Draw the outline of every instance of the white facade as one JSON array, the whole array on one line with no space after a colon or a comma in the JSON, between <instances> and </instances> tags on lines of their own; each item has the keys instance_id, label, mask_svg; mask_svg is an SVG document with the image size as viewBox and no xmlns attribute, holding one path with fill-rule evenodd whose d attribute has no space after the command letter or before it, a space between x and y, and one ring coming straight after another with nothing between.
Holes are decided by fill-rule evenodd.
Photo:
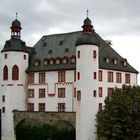
<instances>
[{"instance_id":1,"label":"white facade","mask_svg":"<svg viewBox=\"0 0 140 140\"><path fill-rule=\"evenodd\" d=\"M8 67L9 74L8 72L8 80L2 80L1 85L1 99L4 98L2 102L1 101L2 115L2 140L15 140L14 128L13 115L13 110L22 110L20 111L26 110L27 101L26 98L26 90L27 84L26 79L27 79L25 71L27 69L28 65L28 55L27 53L19 52L3 52L1 56L1 61L2 67L1 71L3 72L4 65ZM14 65L17 65L19 69L19 80L12 80L12 69ZM24 60L24 55L26 55L27 60ZM5 58L5 53L7 56L6 60Z\"/></svg>"}]
</instances>

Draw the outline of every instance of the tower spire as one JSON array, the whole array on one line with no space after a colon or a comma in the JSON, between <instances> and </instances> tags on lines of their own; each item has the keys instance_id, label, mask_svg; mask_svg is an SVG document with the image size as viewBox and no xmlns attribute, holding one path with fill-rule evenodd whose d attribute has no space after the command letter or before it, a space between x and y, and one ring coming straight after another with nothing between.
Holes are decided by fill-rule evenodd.
<instances>
[{"instance_id":1,"label":"tower spire","mask_svg":"<svg viewBox=\"0 0 140 140\"><path fill-rule=\"evenodd\" d=\"M16 11L16 21L18 17L18 13Z\"/></svg>"},{"instance_id":2,"label":"tower spire","mask_svg":"<svg viewBox=\"0 0 140 140\"><path fill-rule=\"evenodd\" d=\"M89 12L88 8L86 11L87 13L87 18L89 13Z\"/></svg>"}]
</instances>

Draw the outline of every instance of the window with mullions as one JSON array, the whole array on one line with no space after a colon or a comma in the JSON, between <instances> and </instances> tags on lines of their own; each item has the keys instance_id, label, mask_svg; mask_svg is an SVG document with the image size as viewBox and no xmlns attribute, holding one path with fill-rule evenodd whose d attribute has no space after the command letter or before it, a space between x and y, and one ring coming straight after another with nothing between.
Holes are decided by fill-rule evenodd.
<instances>
[{"instance_id":1,"label":"window with mullions","mask_svg":"<svg viewBox=\"0 0 140 140\"><path fill-rule=\"evenodd\" d=\"M58 82L65 82L65 71L58 71Z\"/></svg>"},{"instance_id":2,"label":"window with mullions","mask_svg":"<svg viewBox=\"0 0 140 140\"><path fill-rule=\"evenodd\" d=\"M65 98L65 88L58 88L58 98Z\"/></svg>"}]
</instances>

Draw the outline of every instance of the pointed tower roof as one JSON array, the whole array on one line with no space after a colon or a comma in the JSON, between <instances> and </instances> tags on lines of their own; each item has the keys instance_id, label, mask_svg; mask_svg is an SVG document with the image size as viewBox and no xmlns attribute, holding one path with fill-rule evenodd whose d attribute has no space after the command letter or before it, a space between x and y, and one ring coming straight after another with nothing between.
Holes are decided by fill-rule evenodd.
<instances>
[{"instance_id":1,"label":"pointed tower roof","mask_svg":"<svg viewBox=\"0 0 140 140\"><path fill-rule=\"evenodd\" d=\"M91 23L91 21L88 17L88 13L87 15L87 18L84 20L82 28L83 28L83 32L81 36L77 38L77 40L75 44L75 46L82 45L87 45L85 44L91 45L95 45L99 46L99 41L95 34L95 29L94 31L93 27Z\"/></svg>"},{"instance_id":2,"label":"pointed tower roof","mask_svg":"<svg viewBox=\"0 0 140 140\"><path fill-rule=\"evenodd\" d=\"M16 14L16 19L14 21L13 20L10 28L11 30L11 39L7 40L5 43L3 50L0 52L11 51L16 51L27 52L27 50L26 43L20 39L21 29L22 29L21 27L21 23L18 19L17 21L17 12Z\"/></svg>"}]
</instances>

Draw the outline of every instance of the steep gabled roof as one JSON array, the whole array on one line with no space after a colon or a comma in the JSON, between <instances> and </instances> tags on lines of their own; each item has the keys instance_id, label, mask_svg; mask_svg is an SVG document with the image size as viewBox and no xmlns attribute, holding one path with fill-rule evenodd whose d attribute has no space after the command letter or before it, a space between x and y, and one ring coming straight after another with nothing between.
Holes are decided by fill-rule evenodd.
<instances>
[{"instance_id":1,"label":"steep gabled roof","mask_svg":"<svg viewBox=\"0 0 140 140\"><path fill-rule=\"evenodd\" d=\"M53 63L55 64L44 65L44 61L46 58L49 59L60 57L61 58L66 57L70 59L71 57L76 55L76 50L75 43L77 39L82 33L82 31L79 31L75 32L59 34L49 35L44 36L33 46L35 53L34 52L30 58L30 63L27 72L40 71L52 71L65 69L67 70L76 69L76 63L70 63L70 60L68 63L64 64L63 63L57 64ZM119 55L112 47L110 47L108 43L107 43L95 32L96 39L97 37L99 41L99 68L102 69L107 69L121 71L136 73L138 73L138 71L133 68L128 62L126 66L123 65L124 59L124 58ZM41 63L40 64L39 66L34 66L36 58L37 59L39 59ZM110 63L106 63L105 58L108 57L109 57L110 61ZM116 64L113 63L113 59L116 58L118 63ZM67 49L68 51L65 50Z\"/></svg>"}]
</instances>

